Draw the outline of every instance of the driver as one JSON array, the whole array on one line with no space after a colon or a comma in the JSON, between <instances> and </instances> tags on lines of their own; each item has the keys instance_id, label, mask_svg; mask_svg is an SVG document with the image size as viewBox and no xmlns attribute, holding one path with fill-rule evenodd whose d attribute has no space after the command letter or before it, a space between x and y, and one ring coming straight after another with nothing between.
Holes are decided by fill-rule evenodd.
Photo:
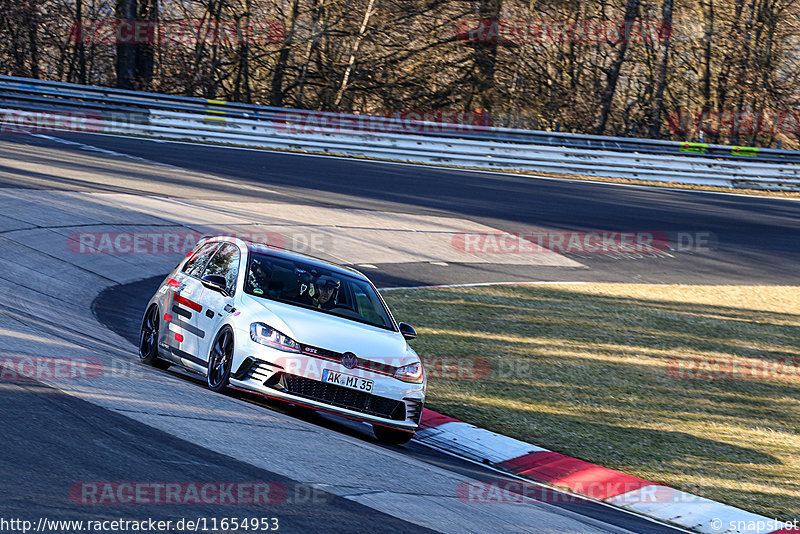
<instances>
[{"instance_id":1,"label":"driver","mask_svg":"<svg viewBox=\"0 0 800 534\"><path fill-rule=\"evenodd\" d=\"M311 306L323 309L330 309L336 306L335 302L340 286L340 281L330 276L322 275L314 282L315 290L311 298Z\"/></svg>"}]
</instances>

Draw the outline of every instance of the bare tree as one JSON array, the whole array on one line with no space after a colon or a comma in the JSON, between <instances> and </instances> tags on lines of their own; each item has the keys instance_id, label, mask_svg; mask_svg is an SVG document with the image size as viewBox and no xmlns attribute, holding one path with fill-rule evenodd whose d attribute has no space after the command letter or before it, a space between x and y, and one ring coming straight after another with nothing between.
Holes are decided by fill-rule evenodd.
<instances>
[{"instance_id":1,"label":"bare tree","mask_svg":"<svg viewBox=\"0 0 800 534\"><path fill-rule=\"evenodd\" d=\"M672 33L673 9L673 0L663 0L662 9L661 31L659 36L662 42L658 67L656 76L654 96L650 112L650 123L648 133L649 137L654 138L660 137L661 121L661 117L664 105L663 101L667 78L667 68L669 61L669 56Z\"/></svg>"},{"instance_id":2,"label":"bare tree","mask_svg":"<svg viewBox=\"0 0 800 534\"><path fill-rule=\"evenodd\" d=\"M629 30L633 25L638 17L639 5L639 0L627 0L624 19L624 33L618 44L617 54L610 67L606 72L607 77L607 81L600 100L600 112L595 131L598 135L604 133L619 79L622 65L624 63L629 41Z\"/></svg>"}]
</instances>

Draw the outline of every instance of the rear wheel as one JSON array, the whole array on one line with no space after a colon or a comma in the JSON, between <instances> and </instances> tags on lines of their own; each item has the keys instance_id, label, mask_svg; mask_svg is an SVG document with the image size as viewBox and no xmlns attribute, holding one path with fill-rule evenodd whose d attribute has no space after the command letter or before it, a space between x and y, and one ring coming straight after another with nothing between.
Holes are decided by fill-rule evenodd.
<instances>
[{"instance_id":1,"label":"rear wheel","mask_svg":"<svg viewBox=\"0 0 800 534\"><path fill-rule=\"evenodd\" d=\"M216 392L222 392L226 390L228 386L231 370L234 346L233 333L231 329L226 327L219 332L212 346L211 352L209 356L207 379L208 388Z\"/></svg>"},{"instance_id":2,"label":"rear wheel","mask_svg":"<svg viewBox=\"0 0 800 534\"><path fill-rule=\"evenodd\" d=\"M407 443L413 437L414 433L385 427L373 423L373 431L378 441L386 444L399 445Z\"/></svg>"},{"instance_id":3,"label":"rear wheel","mask_svg":"<svg viewBox=\"0 0 800 534\"><path fill-rule=\"evenodd\" d=\"M158 356L158 340L160 320L158 307L153 304L146 314L140 331L139 352L139 357L141 362L161 369L165 369L169 367L170 363L160 359Z\"/></svg>"}]
</instances>

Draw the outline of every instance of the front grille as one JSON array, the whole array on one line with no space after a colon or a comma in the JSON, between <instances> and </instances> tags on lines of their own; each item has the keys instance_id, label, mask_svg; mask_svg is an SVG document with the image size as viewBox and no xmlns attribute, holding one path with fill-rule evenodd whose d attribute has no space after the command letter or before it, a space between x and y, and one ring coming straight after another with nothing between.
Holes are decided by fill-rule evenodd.
<instances>
[{"instance_id":1,"label":"front grille","mask_svg":"<svg viewBox=\"0 0 800 534\"><path fill-rule=\"evenodd\" d=\"M357 367L363 369L372 371L390 376L394 376L398 367L380 362L357 357ZM340 363L343 358L343 354L330 350L303 344L302 349L304 354L315 357Z\"/></svg>"},{"instance_id":2,"label":"front grille","mask_svg":"<svg viewBox=\"0 0 800 534\"><path fill-rule=\"evenodd\" d=\"M336 385L285 373L280 381L288 392L294 395L326 403L335 406L371 415L402 421L406 419L406 408L405 403Z\"/></svg>"}]
</instances>

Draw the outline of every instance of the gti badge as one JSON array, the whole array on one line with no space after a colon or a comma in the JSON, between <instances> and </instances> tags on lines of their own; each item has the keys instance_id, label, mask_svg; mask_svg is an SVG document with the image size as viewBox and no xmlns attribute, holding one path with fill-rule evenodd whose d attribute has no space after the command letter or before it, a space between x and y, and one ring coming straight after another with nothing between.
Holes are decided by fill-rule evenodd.
<instances>
[{"instance_id":1,"label":"gti badge","mask_svg":"<svg viewBox=\"0 0 800 534\"><path fill-rule=\"evenodd\" d=\"M342 365L348 369L354 369L358 364L358 358L354 353L350 352L344 352L343 356L341 361Z\"/></svg>"}]
</instances>

